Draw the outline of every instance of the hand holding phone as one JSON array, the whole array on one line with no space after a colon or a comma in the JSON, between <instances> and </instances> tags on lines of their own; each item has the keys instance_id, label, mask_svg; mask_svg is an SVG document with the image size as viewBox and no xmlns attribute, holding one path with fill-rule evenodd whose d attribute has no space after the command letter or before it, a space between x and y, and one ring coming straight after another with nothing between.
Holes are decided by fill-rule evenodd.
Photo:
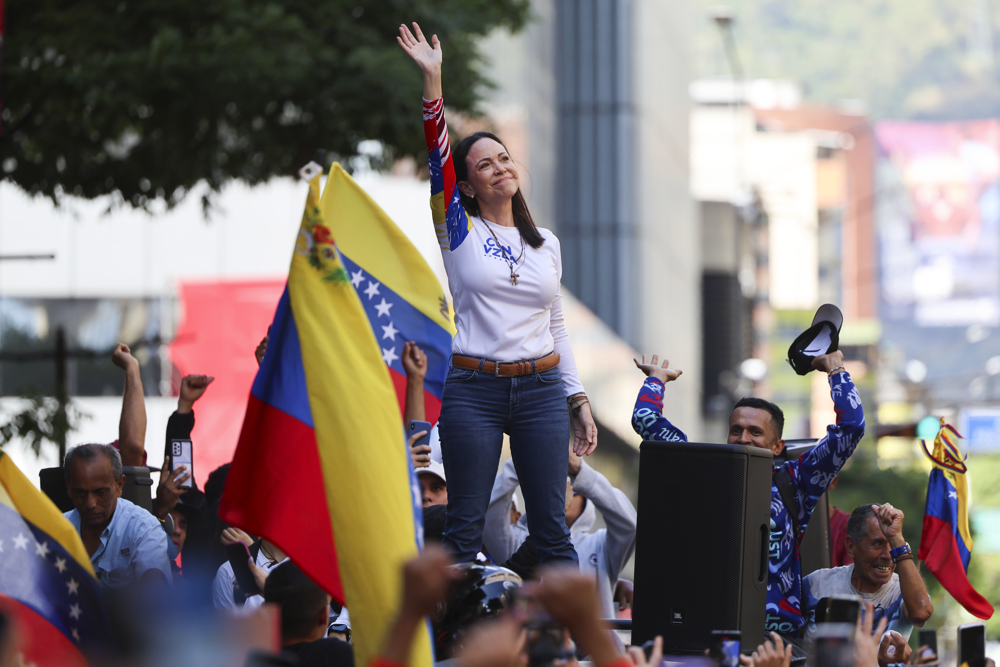
<instances>
[{"instance_id":1,"label":"hand holding phone","mask_svg":"<svg viewBox=\"0 0 1000 667\"><path fill-rule=\"evenodd\" d=\"M912 665L935 665L939 664L937 653L937 643L936 630L932 629L919 629L918 652L912 655Z\"/></svg>"},{"instance_id":2,"label":"hand holding phone","mask_svg":"<svg viewBox=\"0 0 1000 667\"><path fill-rule=\"evenodd\" d=\"M180 486L191 488L193 481L193 463L192 440L171 440L170 463L170 469L172 471L183 465L188 474L184 481L180 483Z\"/></svg>"},{"instance_id":3,"label":"hand holding phone","mask_svg":"<svg viewBox=\"0 0 1000 667\"><path fill-rule=\"evenodd\" d=\"M985 667L986 663L985 648L985 626L981 623L975 623L958 626L958 657L957 661L958 667Z\"/></svg>"},{"instance_id":4,"label":"hand holding phone","mask_svg":"<svg viewBox=\"0 0 1000 667\"><path fill-rule=\"evenodd\" d=\"M408 430L408 437L410 441L410 446L415 447L425 445L429 446L430 438L430 433L432 426L429 422L423 421L418 421L414 420L409 423ZM414 441L414 436L424 431L424 435L418 437Z\"/></svg>"},{"instance_id":5,"label":"hand holding phone","mask_svg":"<svg viewBox=\"0 0 1000 667\"><path fill-rule=\"evenodd\" d=\"M740 631L734 631L714 630L711 634L711 638L709 654L713 661L721 667L739 667L740 663L739 658L741 650L741 635Z\"/></svg>"},{"instance_id":6,"label":"hand holding phone","mask_svg":"<svg viewBox=\"0 0 1000 667\"><path fill-rule=\"evenodd\" d=\"M430 464L431 458L431 449L429 442L431 426L428 422L422 421L410 421L408 429L408 440L410 447L411 458L414 468L425 468Z\"/></svg>"}]
</instances>

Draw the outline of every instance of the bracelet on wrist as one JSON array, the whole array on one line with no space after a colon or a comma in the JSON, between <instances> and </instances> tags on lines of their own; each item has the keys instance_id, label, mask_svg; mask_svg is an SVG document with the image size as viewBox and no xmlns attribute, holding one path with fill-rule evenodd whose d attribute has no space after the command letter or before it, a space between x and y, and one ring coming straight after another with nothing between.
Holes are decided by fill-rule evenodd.
<instances>
[{"instance_id":1,"label":"bracelet on wrist","mask_svg":"<svg viewBox=\"0 0 1000 667\"><path fill-rule=\"evenodd\" d=\"M905 543L901 546L890 550L890 555L894 563L907 558L912 559L912 554L911 549L908 543Z\"/></svg>"},{"instance_id":2,"label":"bracelet on wrist","mask_svg":"<svg viewBox=\"0 0 1000 667\"><path fill-rule=\"evenodd\" d=\"M828 371L828 376L831 376L836 373L846 371L845 365L841 365Z\"/></svg>"}]
</instances>

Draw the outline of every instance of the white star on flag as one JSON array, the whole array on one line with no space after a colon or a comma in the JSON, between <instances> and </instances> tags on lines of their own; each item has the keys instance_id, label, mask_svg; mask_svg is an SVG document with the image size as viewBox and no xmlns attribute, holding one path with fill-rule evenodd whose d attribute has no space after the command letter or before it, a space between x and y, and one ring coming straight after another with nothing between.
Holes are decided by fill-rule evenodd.
<instances>
[{"instance_id":1,"label":"white star on flag","mask_svg":"<svg viewBox=\"0 0 1000 667\"><path fill-rule=\"evenodd\" d=\"M356 273L351 274L352 278L351 279L351 283L356 289L364 279L363 276L363 270L359 269Z\"/></svg>"},{"instance_id":2,"label":"white star on flag","mask_svg":"<svg viewBox=\"0 0 1000 667\"><path fill-rule=\"evenodd\" d=\"M375 306L379 317L383 316L390 316L389 310L394 304L385 302L387 301L382 297L381 303Z\"/></svg>"},{"instance_id":3,"label":"white star on flag","mask_svg":"<svg viewBox=\"0 0 1000 667\"><path fill-rule=\"evenodd\" d=\"M948 493L948 497L957 499L959 497L958 496L956 491L949 491Z\"/></svg>"},{"instance_id":4,"label":"white star on flag","mask_svg":"<svg viewBox=\"0 0 1000 667\"><path fill-rule=\"evenodd\" d=\"M14 539L15 548L22 549L26 550L28 539L22 534L24 533L19 533Z\"/></svg>"},{"instance_id":5,"label":"white star on flag","mask_svg":"<svg viewBox=\"0 0 1000 667\"><path fill-rule=\"evenodd\" d=\"M77 629L76 628L72 628L71 633L75 640L78 642L80 641L80 637Z\"/></svg>"},{"instance_id":6,"label":"white star on flag","mask_svg":"<svg viewBox=\"0 0 1000 667\"><path fill-rule=\"evenodd\" d=\"M389 366L391 366L393 361L399 359L395 352L395 348L394 346L388 349L382 347L382 356L385 363Z\"/></svg>"},{"instance_id":7,"label":"white star on flag","mask_svg":"<svg viewBox=\"0 0 1000 667\"><path fill-rule=\"evenodd\" d=\"M69 594L77 594L78 589L80 584L74 580L76 579L71 578L67 585Z\"/></svg>"},{"instance_id":8,"label":"white star on flag","mask_svg":"<svg viewBox=\"0 0 1000 667\"><path fill-rule=\"evenodd\" d=\"M60 573L64 573L66 569L66 560L60 557L56 557L55 566Z\"/></svg>"},{"instance_id":9,"label":"white star on flag","mask_svg":"<svg viewBox=\"0 0 1000 667\"><path fill-rule=\"evenodd\" d=\"M43 558L47 557L49 550L49 548L45 542L36 543L35 547L36 555L37 555Z\"/></svg>"},{"instance_id":10,"label":"white star on flag","mask_svg":"<svg viewBox=\"0 0 1000 667\"><path fill-rule=\"evenodd\" d=\"M396 329L391 321L388 326L382 326L383 332L384 332L383 339L390 338L393 342L395 339L395 335L400 332Z\"/></svg>"},{"instance_id":11,"label":"white star on flag","mask_svg":"<svg viewBox=\"0 0 1000 667\"><path fill-rule=\"evenodd\" d=\"M74 619L79 619L82 611L78 604L71 605L69 615Z\"/></svg>"},{"instance_id":12,"label":"white star on flag","mask_svg":"<svg viewBox=\"0 0 1000 667\"><path fill-rule=\"evenodd\" d=\"M368 286L364 291L364 292L368 297L370 301L374 296L379 294L379 289L380 283L371 281L369 281Z\"/></svg>"}]
</instances>

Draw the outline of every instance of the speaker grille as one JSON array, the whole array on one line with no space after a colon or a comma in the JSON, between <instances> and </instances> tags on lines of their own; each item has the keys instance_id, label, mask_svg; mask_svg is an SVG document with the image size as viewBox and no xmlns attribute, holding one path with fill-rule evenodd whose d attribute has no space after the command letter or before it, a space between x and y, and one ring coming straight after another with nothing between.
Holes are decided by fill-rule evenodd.
<instances>
[{"instance_id":1,"label":"speaker grille","mask_svg":"<svg viewBox=\"0 0 1000 667\"><path fill-rule=\"evenodd\" d=\"M684 650L706 646L712 630L740 630L742 621L744 541L754 539L751 530L759 530L758 523L749 528L745 522L747 493L748 455L738 447L702 445L673 446L665 443L644 443L641 450L638 504L633 644L663 634L667 647Z\"/></svg>"}]
</instances>

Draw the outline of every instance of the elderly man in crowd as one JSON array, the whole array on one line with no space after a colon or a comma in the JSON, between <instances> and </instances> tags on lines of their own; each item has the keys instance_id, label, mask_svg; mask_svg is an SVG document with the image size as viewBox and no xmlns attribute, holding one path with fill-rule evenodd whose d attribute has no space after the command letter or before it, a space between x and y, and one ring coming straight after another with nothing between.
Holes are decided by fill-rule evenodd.
<instances>
[{"instance_id":1,"label":"elderly man in crowd","mask_svg":"<svg viewBox=\"0 0 1000 667\"><path fill-rule=\"evenodd\" d=\"M147 511L120 497L125 483L120 452L115 447L101 444L85 444L70 449L66 456L64 469L68 493L75 507L64 515L79 532L101 586L111 589L121 589L137 582L172 582L166 535L158 520Z\"/></svg>"},{"instance_id":2,"label":"elderly man in crowd","mask_svg":"<svg viewBox=\"0 0 1000 667\"><path fill-rule=\"evenodd\" d=\"M914 626L921 627L930 619L934 609L925 584L915 564L909 546L904 540L902 530L904 513L887 503L880 505L861 505L852 512L847 524L846 551L854 559L851 565L818 570L803 578L803 609L812 629L819 600L836 595L860 597L862 604L873 603L875 624L885 616L890 634L883 642L882 653L892 646L899 658L891 662L904 662L909 654L908 639Z\"/></svg>"}]
</instances>

